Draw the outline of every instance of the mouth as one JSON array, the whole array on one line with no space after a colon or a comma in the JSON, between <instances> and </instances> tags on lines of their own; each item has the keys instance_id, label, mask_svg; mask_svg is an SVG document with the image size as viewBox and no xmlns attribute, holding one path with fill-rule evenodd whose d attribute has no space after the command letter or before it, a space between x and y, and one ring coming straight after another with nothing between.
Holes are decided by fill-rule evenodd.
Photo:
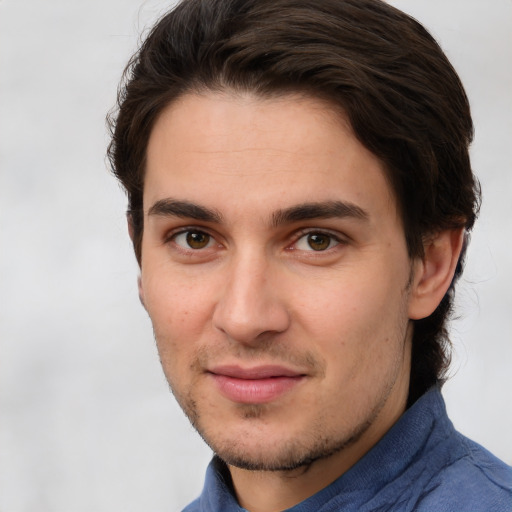
<instances>
[{"instance_id":1,"label":"mouth","mask_svg":"<svg viewBox=\"0 0 512 512\"><path fill-rule=\"evenodd\" d=\"M237 366L221 366L213 368L207 372L212 378L221 394L230 401L245 404L261 404L273 401L292 390L305 379L306 375L295 370L280 366L271 365L248 368L244 368Z\"/></svg>"}]
</instances>

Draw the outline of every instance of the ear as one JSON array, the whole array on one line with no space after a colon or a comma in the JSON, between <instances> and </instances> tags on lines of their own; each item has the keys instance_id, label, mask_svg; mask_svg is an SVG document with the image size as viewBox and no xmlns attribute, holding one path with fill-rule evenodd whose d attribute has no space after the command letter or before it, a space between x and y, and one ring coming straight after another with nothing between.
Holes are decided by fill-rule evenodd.
<instances>
[{"instance_id":1,"label":"ear","mask_svg":"<svg viewBox=\"0 0 512 512\"><path fill-rule=\"evenodd\" d=\"M409 319L418 320L427 317L434 312L446 293L451 283L463 244L464 236L464 228L443 230L428 238L424 244L424 257L414 262L414 274L409 303Z\"/></svg>"},{"instance_id":2,"label":"ear","mask_svg":"<svg viewBox=\"0 0 512 512\"><path fill-rule=\"evenodd\" d=\"M138 291L140 301L144 308L145 308L144 297L144 292L142 284L141 276L139 275L137 279ZM133 242L134 233L134 229L131 215L127 212L127 222L128 230L130 238Z\"/></svg>"},{"instance_id":3,"label":"ear","mask_svg":"<svg viewBox=\"0 0 512 512\"><path fill-rule=\"evenodd\" d=\"M129 236L133 243L134 235L134 230L133 221L131 213L127 212L126 214L127 224Z\"/></svg>"},{"instance_id":4,"label":"ear","mask_svg":"<svg viewBox=\"0 0 512 512\"><path fill-rule=\"evenodd\" d=\"M145 305L144 298L144 291L143 289L141 276L139 275L137 279L138 289L139 299L142 305L145 309L147 309Z\"/></svg>"}]
</instances>

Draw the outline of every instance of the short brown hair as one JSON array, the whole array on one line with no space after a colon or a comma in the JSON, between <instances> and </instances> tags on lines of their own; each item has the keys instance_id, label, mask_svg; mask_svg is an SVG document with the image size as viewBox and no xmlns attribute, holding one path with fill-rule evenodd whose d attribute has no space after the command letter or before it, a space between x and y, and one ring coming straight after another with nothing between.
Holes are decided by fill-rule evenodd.
<instances>
[{"instance_id":1,"label":"short brown hair","mask_svg":"<svg viewBox=\"0 0 512 512\"><path fill-rule=\"evenodd\" d=\"M469 104L459 77L434 39L416 20L379 0L184 0L158 22L127 66L118 96L118 109L109 116L112 138L108 153L114 173L127 190L135 253L140 264L143 229L142 203L146 147L155 121L165 107L187 92L228 89L248 91L265 97L299 91L323 99L344 111L358 140L383 162L401 213L410 258L422 257L424 237L442 229L465 228L467 233L473 225L479 208L479 186L471 170L468 149L474 134ZM443 377L449 362L449 344L446 322L452 308L454 284L464 268L462 254L451 287L434 313L414 324L410 403Z\"/></svg>"}]
</instances>

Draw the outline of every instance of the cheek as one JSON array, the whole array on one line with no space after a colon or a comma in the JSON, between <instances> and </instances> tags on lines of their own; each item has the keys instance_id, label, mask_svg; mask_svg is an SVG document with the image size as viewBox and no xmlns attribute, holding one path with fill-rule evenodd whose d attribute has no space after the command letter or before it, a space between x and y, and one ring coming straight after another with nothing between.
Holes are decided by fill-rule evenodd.
<instances>
[{"instance_id":1,"label":"cheek","mask_svg":"<svg viewBox=\"0 0 512 512\"><path fill-rule=\"evenodd\" d=\"M298 316L303 318L303 322L307 324L309 329L335 333L345 336L375 328L374 324L381 325L386 317L386 309L391 302L390 291L387 286L376 286L371 278L364 278L346 273L340 276L331 276L324 280L319 279L306 288L304 282L296 284L302 287L296 306Z\"/></svg>"},{"instance_id":2,"label":"cheek","mask_svg":"<svg viewBox=\"0 0 512 512\"><path fill-rule=\"evenodd\" d=\"M143 269L141 282L144 293L145 305L156 328L163 328L171 332L195 326L200 327L199 318L207 312L211 295L210 291L211 285L207 280L200 277L189 276L183 273L161 265L156 269L149 267Z\"/></svg>"},{"instance_id":3,"label":"cheek","mask_svg":"<svg viewBox=\"0 0 512 512\"><path fill-rule=\"evenodd\" d=\"M192 360L192 354L208 325L210 316L211 306L209 299L210 295L206 287L197 287L175 278L166 280L165 275L159 275L158 279L142 279L146 308L151 319L159 353L165 367L172 365L183 367L188 359Z\"/></svg>"},{"instance_id":4,"label":"cheek","mask_svg":"<svg viewBox=\"0 0 512 512\"><path fill-rule=\"evenodd\" d=\"M308 293L302 293L296 314L298 320L305 332L307 338L313 340L325 359L335 365L345 369L339 375L349 380L359 373L372 374L386 366L385 362L396 358L396 354L400 349L407 320L401 289L390 281L377 283L369 275L362 278L346 275L343 279L320 282L317 286L309 288Z\"/></svg>"}]
</instances>

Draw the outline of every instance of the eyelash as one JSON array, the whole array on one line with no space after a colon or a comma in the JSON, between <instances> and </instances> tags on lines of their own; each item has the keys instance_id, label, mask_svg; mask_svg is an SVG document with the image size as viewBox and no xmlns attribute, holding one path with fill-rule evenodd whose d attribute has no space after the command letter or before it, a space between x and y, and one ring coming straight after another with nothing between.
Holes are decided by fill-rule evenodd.
<instances>
[{"instance_id":1,"label":"eyelash","mask_svg":"<svg viewBox=\"0 0 512 512\"><path fill-rule=\"evenodd\" d=\"M346 245L347 241L338 235L326 230L310 228L301 230L295 233L292 243L285 248L288 252L300 250L306 253L317 254L330 253L332 250L341 245ZM206 230L191 226L182 228L177 231L171 233L165 237L164 244L172 242L177 250L186 254L195 255L208 249L212 248L211 241L218 246L222 245L217 242L215 235L211 234ZM317 235L329 238L329 245L324 249L317 250L297 249L297 245L302 239L312 235ZM186 235L188 234L196 234L205 235L209 238L206 246L202 248L198 248L186 247L176 242L176 239L181 235Z\"/></svg>"},{"instance_id":2,"label":"eyelash","mask_svg":"<svg viewBox=\"0 0 512 512\"><path fill-rule=\"evenodd\" d=\"M309 252L315 254L320 254L325 253L339 246L348 243L342 237L327 230L323 230L317 229L311 228L313 229L307 229L301 230L297 232L294 238L294 242L290 245L295 246L288 249L292 251L301 250L295 247L302 239L312 235L317 235L329 238L329 246L325 249L316 251L312 248L309 250L303 250L305 252Z\"/></svg>"},{"instance_id":3,"label":"eyelash","mask_svg":"<svg viewBox=\"0 0 512 512\"><path fill-rule=\"evenodd\" d=\"M173 243L176 249L187 254L195 254L211 247L207 247L200 249L195 249L191 247L186 247L177 243L176 240L180 235L193 234L200 234L205 235L209 237L208 244L212 241L216 242L216 238L206 230L190 226L192 227L185 227L178 230L170 233L166 236L164 240L164 244Z\"/></svg>"}]
</instances>

